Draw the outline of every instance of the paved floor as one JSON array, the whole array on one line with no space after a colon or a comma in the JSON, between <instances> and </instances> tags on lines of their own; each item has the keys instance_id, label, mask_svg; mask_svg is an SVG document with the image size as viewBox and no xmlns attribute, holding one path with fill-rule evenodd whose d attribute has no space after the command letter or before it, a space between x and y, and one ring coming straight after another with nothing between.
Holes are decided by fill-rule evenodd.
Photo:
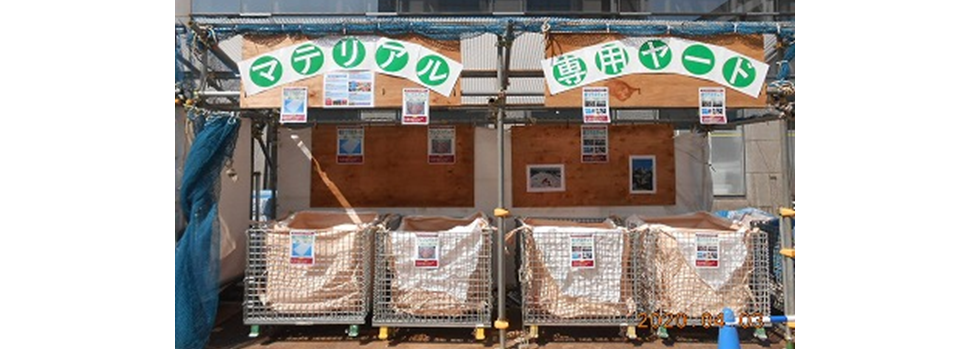
<instances>
[{"instance_id":1,"label":"paved floor","mask_svg":"<svg viewBox=\"0 0 970 349\"><path fill-rule=\"evenodd\" d=\"M383 341L377 338L377 329L366 326L361 326L361 335L357 338L349 338L344 334L346 326L262 326L258 338L248 338L249 328L242 323L241 302L225 302L221 305L216 327L212 333L208 347L214 349L260 348L273 349L327 348L344 349L373 348L396 348L403 349L426 348L436 349L455 348L499 348L496 330L488 330L486 343L475 341L471 329L430 329L404 328L394 332L389 340ZM654 337L633 341L626 340L618 328L550 327L543 327L538 342L520 343L521 331L509 331L507 338L507 348L571 349L592 348L622 349L649 348L717 348L717 329L670 329L671 340L661 340ZM780 334L769 330L769 339L765 343L752 338L752 330L740 330L742 348L751 349L784 348ZM649 331L642 329L637 332L642 337L647 336ZM521 327L513 322L512 328ZM512 320L515 314L509 314Z\"/></svg>"}]
</instances>

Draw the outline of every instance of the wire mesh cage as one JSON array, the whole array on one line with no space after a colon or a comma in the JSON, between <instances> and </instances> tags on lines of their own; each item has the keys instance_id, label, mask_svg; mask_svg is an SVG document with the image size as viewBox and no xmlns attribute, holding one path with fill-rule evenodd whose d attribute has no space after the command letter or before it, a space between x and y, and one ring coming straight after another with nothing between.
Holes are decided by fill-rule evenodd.
<instances>
[{"instance_id":1,"label":"wire mesh cage","mask_svg":"<svg viewBox=\"0 0 970 349\"><path fill-rule=\"evenodd\" d=\"M249 229L248 234L247 268L245 282L244 323L248 325L292 324L297 325L324 324L363 324L369 309L373 235L383 229L376 214L363 213L353 217L343 213L317 212L308 211L296 213L286 220Z\"/></svg>"},{"instance_id":2,"label":"wire mesh cage","mask_svg":"<svg viewBox=\"0 0 970 349\"><path fill-rule=\"evenodd\" d=\"M376 235L374 289L374 311L372 322L373 326L392 327L464 327L485 328L490 327L493 306L492 293L492 245L495 228L491 226L484 215L480 214L465 218L415 216L399 217L398 222L390 223L391 230L380 232Z\"/></svg>"},{"instance_id":3,"label":"wire mesh cage","mask_svg":"<svg viewBox=\"0 0 970 349\"><path fill-rule=\"evenodd\" d=\"M570 219L526 218L517 220L521 255L519 275L522 292L522 310L523 324L527 326L631 326L636 323L637 311L634 271L636 262L633 252L633 234L610 219L602 218Z\"/></svg>"},{"instance_id":4,"label":"wire mesh cage","mask_svg":"<svg viewBox=\"0 0 970 349\"><path fill-rule=\"evenodd\" d=\"M637 272L638 300L647 315L660 314L656 319L662 321L664 317L672 318L674 324L689 326L716 326L718 319L724 308L730 308L737 314L747 314L753 318L770 315L768 243L768 236L764 232L733 225L729 222L702 212L690 215L647 219L635 223L639 218L628 219L628 226L638 226L634 230L639 232L637 259L639 268Z\"/></svg>"}]
</instances>

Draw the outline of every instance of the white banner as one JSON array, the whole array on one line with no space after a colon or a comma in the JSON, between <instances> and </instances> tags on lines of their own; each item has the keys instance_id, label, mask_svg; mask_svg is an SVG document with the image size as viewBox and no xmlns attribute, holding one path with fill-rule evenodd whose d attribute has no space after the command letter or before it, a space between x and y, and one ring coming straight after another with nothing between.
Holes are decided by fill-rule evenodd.
<instances>
[{"instance_id":1,"label":"white banner","mask_svg":"<svg viewBox=\"0 0 970 349\"><path fill-rule=\"evenodd\" d=\"M269 89L329 72L343 70L367 70L409 79L445 96L450 95L464 65L435 51L413 43L374 36L347 36L322 38L297 44L266 53L240 62L241 78L247 95L254 95Z\"/></svg>"},{"instance_id":2,"label":"white banner","mask_svg":"<svg viewBox=\"0 0 970 349\"><path fill-rule=\"evenodd\" d=\"M754 97L758 97L768 71L768 65L764 63L723 47L678 38L636 37L594 45L543 60L541 64L551 94L557 94L561 92L600 81L631 74L673 73L712 81Z\"/></svg>"}]
</instances>

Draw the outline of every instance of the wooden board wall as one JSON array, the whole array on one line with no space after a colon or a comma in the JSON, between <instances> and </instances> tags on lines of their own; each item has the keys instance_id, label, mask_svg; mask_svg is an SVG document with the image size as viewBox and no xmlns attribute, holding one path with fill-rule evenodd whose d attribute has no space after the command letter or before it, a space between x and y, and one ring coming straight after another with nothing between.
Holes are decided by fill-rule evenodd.
<instances>
[{"instance_id":1,"label":"wooden board wall","mask_svg":"<svg viewBox=\"0 0 970 349\"><path fill-rule=\"evenodd\" d=\"M336 125L316 125L312 132L312 152L329 178L354 207L474 207L474 128L469 125L456 125L456 164L428 164L427 151L427 126L364 126L364 163L360 165L336 164ZM311 169L311 207L341 207L336 197L323 182L315 170Z\"/></svg>"},{"instance_id":2,"label":"wooden board wall","mask_svg":"<svg viewBox=\"0 0 970 349\"><path fill-rule=\"evenodd\" d=\"M610 79L587 85L585 87L609 87L611 108L637 107L646 108L684 107L698 108L698 87L722 87L718 83L691 77L674 74L634 74L622 77ZM692 37L687 39L725 47L762 62L764 57L763 39L762 35L722 35L718 36ZM623 39L623 36L615 34L556 34L551 36L546 46L546 58L608 41ZM571 108L580 108L582 101L582 86L551 96L547 86L545 92L545 103L546 107ZM732 108L746 107L763 108L766 104L766 97L763 86L759 98L754 98L725 86L727 107Z\"/></svg>"},{"instance_id":3,"label":"wooden board wall","mask_svg":"<svg viewBox=\"0 0 970 349\"><path fill-rule=\"evenodd\" d=\"M610 125L609 130L609 163L581 163L581 124L562 125L540 124L512 128L512 169L513 207L603 206L660 205L674 205L676 200L673 128L669 125ZM527 193L527 166L531 164L564 164L566 192ZM657 193L653 194L629 194L629 155L656 155Z\"/></svg>"},{"instance_id":4,"label":"wooden board wall","mask_svg":"<svg viewBox=\"0 0 970 349\"><path fill-rule=\"evenodd\" d=\"M323 108L323 76L319 75L314 77L273 88L252 96L246 96L244 92L244 86L240 85L243 95L240 99L240 107L244 109L271 108L280 108L281 98L281 88L286 87L308 87L308 100L310 108ZM403 88L422 88L424 87L407 79L383 74L375 73L375 108L401 108ZM302 36L282 36L245 36L243 42L243 50L242 55L244 60L285 47L310 40ZM415 35L393 38L421 45L461 63L460 41L438 41ZM460 83L460 78L449 96L444 96L434 91L430 91L431 106L456 106L461 104Z\"/></svg>"}]
</instances>

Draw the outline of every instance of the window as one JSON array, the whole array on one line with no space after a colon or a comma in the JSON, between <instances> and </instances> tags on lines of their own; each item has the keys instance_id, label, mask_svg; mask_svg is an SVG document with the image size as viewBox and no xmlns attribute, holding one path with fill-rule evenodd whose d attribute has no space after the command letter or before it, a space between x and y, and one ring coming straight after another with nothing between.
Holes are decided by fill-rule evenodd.
<instances>
[{"instance_id":1,"label":"window","mask_svg":"<svg viewBox=\"0 0 970 349\"><path fill-rule=\"evenodd\" d=\"M611 0L526 0L526 12L575 12L598 13L607 13L611 11Z\"/></svg>"},{"instance_id":2,"label":"window","mask_svg":"<svg viewBox=\"0 0 970 349\"><path fill-rule=\"evenodd\" d=\"M360 14L378 12L395 12L395 0L350 0L328 1L306 0L237 0L233 1L221 0L192 0L193 13L200 14L227 14L250 13L291 14Z\"/></svg>"},{"instance_id":3,"label":"window","mask_svg":"<svg viewBox=\"0 0 970 349\"><path fill-rule=\"evenodd\" d=\"M490 5L488 0L400 0L401 13L427 13L431 14L438 13L488 13Z\"/></svg>"},{"instance_id":4,"label":"window","mask_svg":"<svg viewBox=\"0 0 970 349\"><path fill-rule=\"evenodd\" d=\"M744 140L742 128L731 131L714 131L710 133L710 155L712 167L713 195L718 196L745 196L745 155Z\"/></svg>"}]
</instances>

